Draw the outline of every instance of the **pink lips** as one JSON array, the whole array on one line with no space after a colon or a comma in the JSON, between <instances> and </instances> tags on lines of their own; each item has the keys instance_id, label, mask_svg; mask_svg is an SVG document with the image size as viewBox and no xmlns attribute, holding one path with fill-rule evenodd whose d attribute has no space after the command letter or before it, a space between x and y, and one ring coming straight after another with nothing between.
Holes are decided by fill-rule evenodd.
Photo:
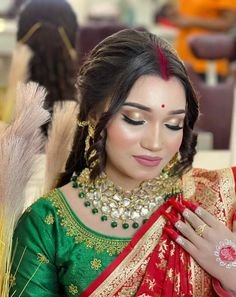
<instances>
[{"instance_id":1,"label":"pink lips","mask_svg":"<svg viewBox=\"0 0 236 297\"><path fill-rule=\"evenodd\" d=\"M150 167L154 167L159 165L162 160L162 158L158 157L153 157L142 155L138 155L140 156L133 156L138 163L144 166Z\"/></svg>"}]
</instances>

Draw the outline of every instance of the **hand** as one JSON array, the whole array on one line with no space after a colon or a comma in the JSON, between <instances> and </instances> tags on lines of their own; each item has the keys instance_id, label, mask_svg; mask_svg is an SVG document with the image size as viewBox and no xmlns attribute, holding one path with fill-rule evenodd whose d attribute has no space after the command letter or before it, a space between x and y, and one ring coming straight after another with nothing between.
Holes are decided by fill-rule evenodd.
<instances>
[{"instance_id":1,"label":"hand","mask_svg":"<svg viewBox=\"0 0 236 297\"><path fill-rule=\"evenodd\" d=\"M235 283L236 275L236 220L233 224L233 233L221 222L204 209L188 201L182 202L187 206L184 206L172 200L170 203L184 218L186 222L182 221L178 217L165 213L162 214L173 223L176 229L178 229L183 236L180 235L176 232L167 233L189 253L203 269L213 277L219 280L222 286L227 290L236 293L236 281Z\"/></svg>"}]
</instances>

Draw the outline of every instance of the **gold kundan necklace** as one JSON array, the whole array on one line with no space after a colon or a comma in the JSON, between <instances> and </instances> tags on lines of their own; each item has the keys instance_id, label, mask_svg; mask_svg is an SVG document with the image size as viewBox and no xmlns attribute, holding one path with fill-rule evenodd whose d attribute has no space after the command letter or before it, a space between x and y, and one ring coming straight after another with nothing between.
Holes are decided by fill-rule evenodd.
<instances>
[{"instance_id":1,"label":"gold kundan necklace","mask_svg":"<svg viewBox=\"0 0 236 297\"><path fill-rule=\"evenodd\" d=\"M115 228L118 226L118 222L121 222L123 228L125 229L129 228L131 221L131 224L134 229L138 228L140 219L145 223L147 219L153 211L165 202L169 197L182 193L181 181L180 178L176 176L170 177L159 176L159 177L143 182L136 188L130 191L124 191L120 186L115 186L113 182L109 180L106 174L102 173L95 181L91 181L90 177L90 170L87 168L81 172L80 176L74 175L71 177L72 187L78 188L78 197L84 200L84 207L91 207L92 213L96 214L100 213L102 222L103 221L111 220L111 227Z\"/></svg>"}]
</instances>

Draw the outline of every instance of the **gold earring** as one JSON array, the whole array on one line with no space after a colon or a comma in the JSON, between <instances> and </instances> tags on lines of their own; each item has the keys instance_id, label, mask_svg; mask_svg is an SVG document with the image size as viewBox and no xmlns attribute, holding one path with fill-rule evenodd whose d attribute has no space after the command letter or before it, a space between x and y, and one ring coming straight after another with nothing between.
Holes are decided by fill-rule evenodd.
<instances>
[{"instance_id":1,"label":"gold earring","mask_svg":"<svg viewBox=\"0 0 236 297\"><path fill-rule=\"evenodd\" d=\"M163 167L162 174L164 174L164 176L168 177L174 174L173 170L177 164L181 161L181 156L179 152L177 152L174 156L164 168Z\"/></svg>"}]
</instances>

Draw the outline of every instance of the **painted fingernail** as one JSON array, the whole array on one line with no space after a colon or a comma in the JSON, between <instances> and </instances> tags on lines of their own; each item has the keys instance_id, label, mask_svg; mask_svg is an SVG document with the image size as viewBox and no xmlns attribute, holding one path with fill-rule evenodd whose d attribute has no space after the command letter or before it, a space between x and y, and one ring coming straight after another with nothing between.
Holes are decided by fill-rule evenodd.
<instances>
[{"instance_id":1,"label":"painted fingernail","mask_svg":"<svg viewBox=\"0 0 236 297\"><path fill-rule=\"evenodd\" d=\"M179 218L176 217L171 214L168 213L163 211L162 213L165 217L167 219L174 225L179 221Z\"/></svg>"},{"instance_id":2,"label":"painted fingernail","mask_svg":"<svg viewBox=\"0 0 236 297\"><path fill-rule=\"evenodd\" d=\"M184 210L185 212L186 207L182 205L181 204L176 202L177 201L171 200L169 201L172 206L182 214L183 214Z\"/></svg>"},{"instance_id":3,"label":"painted fingernail","mask_svg":"<svg viewBox=\"0 0 236 297\"><path fill-rule=\"evenodd\" d=\"M178 236L177 240L176 238L176 241L179 245L184 246L184 242L182 237L181 236Z\"/></svg>"},{"instance_id":4,"label":"painted fingernail","mask_svg":"<svg viewBox=\"0 0 236 297\"><path fill-rule=\"evenodd\" d=\"M168 227L166 227L163 229L163 233L164 231L169 237L175 241L179 236L179 234L175 231L172 229Z\"/></svg>"},{"instance_id":5,"label":"painted fingernail","mask_svg":"<svg viewBox=\"0 0 236 297\"><path fill-rule=\"evenodd\" d=\"M199 206L189 201L183 200L182 203L188 208L192 211L195 212L196 210Z\"/></svg>"}]
</instances>

